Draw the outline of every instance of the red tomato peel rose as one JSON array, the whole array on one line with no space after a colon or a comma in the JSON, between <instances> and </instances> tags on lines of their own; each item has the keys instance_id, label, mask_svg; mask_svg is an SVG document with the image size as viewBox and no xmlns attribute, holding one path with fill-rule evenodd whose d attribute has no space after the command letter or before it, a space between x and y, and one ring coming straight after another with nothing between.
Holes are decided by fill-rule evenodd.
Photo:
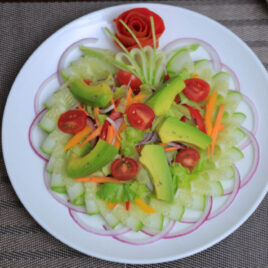
<instances>
[{"instance_id":1,"label":"red tomato peel rose","mask_svg":"<svg viewBox=\"0 0 268 268\"><path fill-rule=\"evenodd\" d=\"M165 27L164 23L161 17L147 8L135 8L124 12L117 18L113 19L116 24L116 36L123 44L129 51L133 48L138 47L137 43L128 31L120 21L123 20L132 31L140 42L143 47L148 45L153 47L153 38L151 25L150 18L152 16L154 20L156 40L156 45L158 48L158 40L164 31Z\"/></svg>"}]
</instances>

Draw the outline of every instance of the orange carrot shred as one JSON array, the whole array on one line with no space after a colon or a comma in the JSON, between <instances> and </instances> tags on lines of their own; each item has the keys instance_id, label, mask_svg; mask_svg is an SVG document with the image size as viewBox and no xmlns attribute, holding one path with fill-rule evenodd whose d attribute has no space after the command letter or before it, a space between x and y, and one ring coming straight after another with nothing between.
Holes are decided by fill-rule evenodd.
<instances>
[{"instance_id":1,"label":"orange carrot shred","mask_svg":"<svg viewBox=\"0 0 268 268\"><path fill-rule=\"evenodd\" d=\"M219 131L222 131L224 129L225 125L223 124L222 123L219 127Z\"/></svg>"},{"instance_id":2,"label":"orange carrot shred","mask_svg":"<svg viewBox=\"0 0 268 268\"><path fill-rule=\"evenodd\" d=\"M194 78L198 78L199 75L195 73L195 75L194 73L192 77Z\"/></svg>"},{"instance_id":3,"label":"orange carrot shred","mask_svg":"<svg viewBox=\"0 0 268 268\"><path fill-rule=\"evenodd\" d=\"M98 117L99 112L99 108L98 107L94 107L94 112L95 120L98 127L100 124Z\"/></svg>"},{"instance_id":4,"label":"orange carrot shred","mask_svg":"<svg viewBox=\"0 0 268 268\"><path fill-rule=\"evenodd\" d=\"M112 144L114 137L114 130L113 126L108 126L107 134L106 141L107 143Z\"/></svg>"},{"instance_id":5,"label":"orange carrot shred","mask_svg":"<svg viewBox=\"0 0 268 268\"><path fill-rule=\"evenodd\" d=\"M126 99L126 105L125 114L132 101L132 95L131 97L132 91L131 87L129 87Z\"/></svg>"},{"instance_id":6,"label":"orange carrot shred","mask_svg":"<svg viewBox=\"0 0 268 268\"><path fill-rule=\"evenodd\" d=\"M81 145L80 147L83 147L86 143L100 135L102 127L101 125L95 129L84 141Z\"/></svg>"},{"instance_id":7,"label":"orange carrot shred","mask_svg":"<svg viewBox=\"0 0 268 268\"><path fill-rule=\"evenodd\" d=\"M86 126L84 129L77 133L70 139L66 145L65 144L64 150L67 150L78 144L78 143L92 131L92 128L90 126Z\"/></svg>"},{"instance_id":8,"label":"orange carrot shred","mask_svg":"<svg viewBox=\"0 0 268 268\"><path fill-rule=\"evenodd\" d=\"M107 204L108 209L112 209L118 204L116 202L114 203L109 201Z\"/></svg>"},{"instance_id":9,"label":"orange carrot shred","mask_svg":"<svg viewBox=\"0 0 268 268\"><path fill-rule=\"evenodd\" d=\"M115 103L113 98L112 97L111 102L114 107L113 111L114 110L116 113L117 109Z\"/></svg>"},{"instance_id":10,"label":"orange carrot shred","mask_svg":"<svg viewBox=\"0 0 268 268\"><path fill-rule=\"evenodd\" d=\"M159 143L159 145L163 146L167 146L169 144L165 143Z\"/></svg>"},{"instance_id":11,"label":"orange carrot shred","mask_svg":"<svg viewBox=\"0 0 268 268\"><path fill-rule=\"evenodd\" d=\"M214 111L216 107L217 99L217 91L213 92L211 96L208 98L208 102L206 104L205 123L206 129L208 135L210 136L212 131L212 116Z\"/></svg>"},{"instance_id":12,"label":"orange carrot shred","mask_svg":"<svg viewBox=\"0 0 268 268\"><path fill-rule=\"evenodd\" d=\"M89 115L89 113L83 108L82 107L80 104L77 108L77 109L83 111L88 117Z\"/></svg>"},{"instance_id":13,"label":"orange carrot shred","mask_svg":"<svg viewBox=\"0 0 268 268\"><path fill-rule=\"evenodd\" d=\"M148 205L145 201L140 198L135 198L135 200L134 200L137 205L138 205L140 209L148 213L153 214L155 211L152 207Z\"/></svg>"},{"instance_id":14,"label":"orange carrot shred","mask_svg":"<svg viewBox=\"0 0 268 268\"><path fill-rule=\"evenodd\" d=\"M175 151L179 149L178 147L168 147L170 148L165 148L164 151L167 152Z\"/></svg>"},{"instance_id":15,"label":"orange carrot shred","mask_svg":"<svg viewBox=\"0 0 268 268\"><path fill-rule=\"evenodd\" d=\"M132 98L129 105L133 104L134 103L139 103L143 101L146 96L145 94L141 94L141 93L137 95Z\"/></svg>"},{"instance_id":16,"label":"orange carrot shred","mask_svg":"<svg viewBox=\"0 0 268 268\"><path fill-rule=\"evenodd\" d=\"M124 182L111 177L80 177L82 178L78 178L74 179L74 181L81 182L87 182L104 183L110 182L112 183L123 184Z\"/></svg>"}]
</instances>

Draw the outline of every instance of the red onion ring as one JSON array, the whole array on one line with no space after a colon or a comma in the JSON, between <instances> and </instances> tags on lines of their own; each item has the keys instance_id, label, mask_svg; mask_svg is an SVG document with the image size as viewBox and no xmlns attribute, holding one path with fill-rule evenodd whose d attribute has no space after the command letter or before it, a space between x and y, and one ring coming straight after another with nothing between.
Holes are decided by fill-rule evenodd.
<instances>
[{"instance_id":1,"label":"red onion ring","mask_svg":"<svg viewBox=\"0 0 268 268\"><path fill-rule=\"evenodd\" d=\"M240 188L242 188L249 183L250 180L252 179L256 172L260 159L260 150L259 145L256 138L252 132L242 127L242 130L246 133L250 140L250 144L251 142L254 150L254 154L253 161L251 168L246 176L244 180L242 180Z\"/></svg>"},{"instance_id":2,"label":"red onion ring","mask_svg":"<svg viewBox=\"0 0 268 268\"><path fill-rule=\"evenodd\" d=\"M106 119L113 127L117 132L119 128L118 127L118 126L114 120L108 117Z\"/></svg>"},{"instance_id":3,"label":"red onion ring","mask_svg":"<svg viewBox=\"0 0 268 268\"><path fill-rule=\"evenodd\" d=\"M240 83L237 75L236 74L230 67L223 63L221 63L222 68L226 69L226 70L231 76L233 80L235 86L235 90L238 91L240 91Z\"/></svg>"},{"instance_id":4,"label":"red onion ring","mask_svg":"<svg viewBox=\"0 0 268 268\"><path fill-rule=\"evenodd\" d=\"M99 112L103 114L107 113L111 111L115 108L114 104L111 105L106 108L102 109L99 110Z\"/></svg>"},{"instance_id":5,"label":"red onion ring","mask_svg":"<svg viewBox=\"0 0 268 268\"><path fill-rule=\"evenodd\" d=\"M37 114L33 120L30 126L28 133L28 139L30 146L36 155L43 160L47 162L49 160L47 156L42 152L39 149L39 148L34 145L32 141L32 135L33 127L37 126L37 122L38 123L40 118L42 117L44 113L47 109L45 108Z\"/></svg>"},{"instance_id":6,"label":"red onion ring","mask_svg":"<svg viewBox=\"0 0 268 268\"><path fill-rule=\"evenodd\" d=\"M177 147L179 149L183 149L186 147L178 143L174 142L170 142L168 143L167 144L172 147Z\"/></svg>"},{"instance_id":7,"label":"red onion ring","mask_svg":"<svg viewBox=\"0 0 268 268\"><path fill-rule=\"evenodd\" d=\"M171 230L172 230L176 223L175 221L172 221L168 227L162 231L151 237L147 239L143 240L136 240L128 238L127 238L120 236L113 236L113 238L121 242L126 243L132 245L138 246L139 245L147 245L156 242L161 239L167 236Z\"/></svg>"},{"instance_id":8,"label":"red onion ring","mask_svg":"<svg viewBox=\"0 0 268 268\"><path fill-rule=\"evenodd\" d=\"M95 38L84 38L75 42L68 46L62 54L59 60L57 67L57 77L60 84L64 83L63 82L62 75L61 77L60 71L65 68L64 67L65 60L68 54L75 48L79 45L85 43L91 42L95 42L99 39Z\"/></svg>"},{"instance_id":9,"label":"red onion ring","mask_svg":"<svg viewBox=\"0 0 268 268\"><path fill-rule=\"evenodd\" d=\"M110 236L114 237L116 235L122 235L127 233L132 230L129 228L125 228L118 230L109 230L104 224L103 226L104 230L96 229L94 227L88 226L88 224L77 217L77 216L73 210L69 208L69 213L71 217L78 226L83 229L83 230L96 235L105 236Z\"/></svg>"},{"instance_id":10,"label":"red onion ring","mask_svg":"<svg viewBox=\"0 0 268 268\"><path fill-rule=\"evenodd\" d=\"M194 223L193 225L188 228L185 229L187 230L182 230L174 234L167 235L163 238L165 239L168 239L175 238L187 235L193 232L203 225L204 223L208 218L210 214L212 207L213 201L212 197L208 197L206 202L206 206L204 211L202 215L199 219L199 220Z\"/></svg>"},{"instance_id":11,"label":"red onion ring","mask_svg":"<svg viewBox=\"0 0 268 268\"><path fill-rule=\"evenodd\" d=\"M218 72L221 70L222 66L219 54L217 52L214 47L205 41L202 40L197 38L179 38L172 41L163 47L162 50L165 51L170 50L172 46L173 47L177 45L183 45L181 44L187 45L195 43L199 43L207 52L210 56L213 62L214 67L216 72Z\"/></svg>"},{"instance_id":12,"label":"red onion ring","mask_svg":"<svg viewBox=\"0 0 268 268\"><path fill-rule=\"evenodd\" d=\"M46 169L47 165L45 165L43 174L44 182L45 185L48 191L55 200L62 205L69 209L77 212L86 214L86 212L85 207L76 206L71 203L68 201L64 199L59 196L53 191L51 189L49 185L49 180L48 175L46 171Z\"/></svg>"},{"instance_id":13,"label":"red onion ring","mask_svg":"<svg viewBox=\"0 0 268 268\"><path fill-rule=\"evenodd\" d=\"M224 205L221 207L216 211L211 213L207 219L208 220L210 220L214 218L223 213L226 209L230 207L231 203L232 204L236 197L240 189L240 182L241 184L240 174L237 168L235 166L235 171L234 186L232 191ZM226 195L228 194L223 194Z\"/></svg>"},{"instance_id":14,"label":"red onion ring","mask_svg":"<svg viewBox=\"0 0 268 268\"><path fill-rule=\"evenodd\" d=\"M38 109L39 103L39 98L41 93L50 81L51 81L57 78L57 74L55 73L52 74L42 82L37 91L34 98L34 109L35 115L37 115L39 108Z\"/></svg>"}]
</instances>

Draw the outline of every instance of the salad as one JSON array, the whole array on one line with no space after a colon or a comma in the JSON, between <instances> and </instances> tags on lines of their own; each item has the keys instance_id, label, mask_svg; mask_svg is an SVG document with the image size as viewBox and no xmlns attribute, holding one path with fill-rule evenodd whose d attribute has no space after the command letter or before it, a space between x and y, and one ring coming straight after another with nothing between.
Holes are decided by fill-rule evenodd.
<instances>
[{"instance_id":1,"label":"salad","mask_svg":"<svg viewBox=\"0 0 268 268\"><path fill-rule=\"evenodd\" d=\"M72 219L83 229L95 234L112 237L120 241L135 245L143 245L155 242L162 238L174 238L189 234L199 228L202 224L224 212L231 204L242 187L246 185L255 173L258 163L259 151L258 144L254 136L257 126L254 124L252 132L241 126L246 119L246 114L236 111L241 101L249 105L254 117L255 111L253 103L245 96L240 93L239 82L234 72L227 66L221 62L215 49L204 41L193 38L180 38L159 49L159 40L165 29L164 20L155 13L145 8L135 8L122 13L119 17L114 19L116 30L115 35L111 30L105 29L121 51L115 51L84 45L98 40L91 38L79 40L66 49L59 61L57 73L48 78L40 87L35 97L35 107L36 115L29 129L29 139L34 152L46 162L44 176L46 186L56 200L68 207ZM247 175L242 179L235 164L244 158L243 150L251 144L254 152L254 161ZM46 108L38 112L38 97L49 81L56 78L60 81L60 86L42 105ZM32 143L32 132L37 128L41 128L46 134L41 146ZM82 56L65 66L66 56L74 49L79 49ZM213 197L227 197L217 209L213 208ZM205 51L209 57L196 60L194 55L200 51ZM102 221L95 226L91 224L91 217L97 217ZM132 233L142 234L140 239L131 238ZM180 229L180 224L188 227Z\"/></svg>"}]
</instances>

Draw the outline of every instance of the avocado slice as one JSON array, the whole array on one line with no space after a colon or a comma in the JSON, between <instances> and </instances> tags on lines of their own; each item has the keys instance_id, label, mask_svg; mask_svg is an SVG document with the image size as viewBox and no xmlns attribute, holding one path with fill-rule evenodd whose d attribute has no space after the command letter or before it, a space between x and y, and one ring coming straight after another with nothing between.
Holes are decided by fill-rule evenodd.
<instances>
[{"instance_id":1,"label":"avocado slice","mask_svg":"<svg viewBox=\"0 0 268 268\"><path fill-rule=\"evenodd\" d=\"M167 117L169 118L165 119L158 129L157 131L160 138L163 143L165 143L173 141L182 142L186 142L195 145L200 148L202 149L206 149L211 142L212 141L211 137L210 137L195 127L185 123L181 121L174 117Z\"/></svg>"},{"instance_id":2,"label":"avocado slice","mask_svg":"<svg viewBox=\"0 0 268 268\"><path fill-rule=\"evenodd\" d=\"M145 145L141 153L140 161L150 173L152 177L156 193L157 198L168 202L172 202L174 198L173 191L172 180L172 176L169 167L166 155L165 154L163 146L157 145Z\"/></svg>"},{"instance_id":3,"label":"avocado slice","mask_svg":"<svg viewBox=\"0 0 268 268\"><path fill-rule=\"evenodd\" d=\"M113 93L110 87L107 83L103 82L100 82L88 85L84 82L82 78L78 78L78 79L73 80L69 83L70 89L70 90L76 99L88 105L101 107L102 108L106 107L112 99Z\"/></svg>"},{"instance_id":4,"label":"avocado slice","mask_svg":"<svg viewBox=\"0 0 268 268\"><path fill-rule=\"evenodd\" d=\"M118 152L118 149L101 139L99 139L95 147L86 155L82 157L78 156L75 154L71 153L67 161L67 167L66 171L68 176L74 178L80 177L83 176L88 175L98 170L107 164L114 159L114 158Z\"/></svg>"},{"instance_id":5,"label":"avocado slice","mask_svg":"<svg viewBox=\"0 0 268 268\"><path fill-rule=\"evenodd\" d=\"M146 103L146 104L152 108L156 116L160 116L166 114L170 108L177 94L179 94L185 87L184 81L182 80L180 76L176 77L176 78L168 80L161 89L154 94Z\"/></svg>"}]
</instances>

